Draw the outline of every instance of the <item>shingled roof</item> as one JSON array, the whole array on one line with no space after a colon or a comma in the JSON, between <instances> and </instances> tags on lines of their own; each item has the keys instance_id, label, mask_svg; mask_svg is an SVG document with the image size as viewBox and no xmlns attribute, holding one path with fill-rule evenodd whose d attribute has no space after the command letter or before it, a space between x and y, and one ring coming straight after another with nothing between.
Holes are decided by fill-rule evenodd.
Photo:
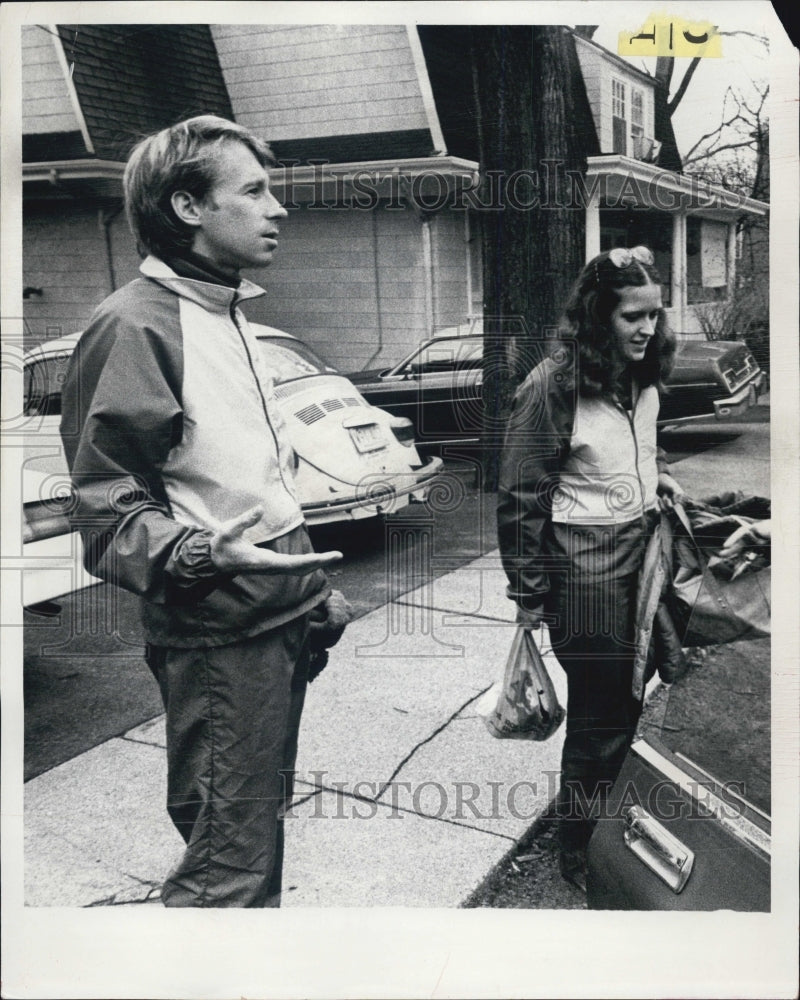
<instances>
[{"instance_id":1,"label":"shingled roof","mask_svg":"<svg viewBox=\"0 0 800 1000\"><path fill-rule=\"evenodd\" d=\"M469 26L455 25L418 25L418 32L438 113L448 152L452 155L474 160L480 160L480 152L471 58L472 30ZM576 88L578 106L574 110L574 118L584 137L585 155L594 155L600 151L594 122L583 85ZM577 82L583 80L576 56L568 70Z\"/></svg>"},{"instance_id":2,"label":"shingled roof","mask_svg":"<svg viewBox=\"0 0 800 1000\"><path fill-rule=\"evenodd\" d=\"M141 137L195 114L214 113L233 119L233 113L208 25L119 25L83 25L60 25L58 29L87 128L98 159L125 160L133 144Z\"/></svg>"},{"instance_id":3,"label":"shingled roof","mask_svg":"<svg viewBox=\"0 0 800 1000\"><path fill-rule=\"evenodd\" d=\"M277 140L269 143L279 165L302 165L312 163L350 163L362 161L391 160L432 156L434 152L430 131L426 129L373 133L363 133L294 140Z\"/></svg>"}]
</instances>

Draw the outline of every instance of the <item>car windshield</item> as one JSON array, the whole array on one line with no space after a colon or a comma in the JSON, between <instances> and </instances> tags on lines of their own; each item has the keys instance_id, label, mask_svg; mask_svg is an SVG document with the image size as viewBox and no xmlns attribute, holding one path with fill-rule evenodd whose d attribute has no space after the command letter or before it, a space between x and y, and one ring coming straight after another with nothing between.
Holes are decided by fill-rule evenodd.
<instances>
[{"instance_id":1,"label":"car windshield","mask_svg":"<svg viewBox=\"0 0 800 1000\"><path fill-rule=\"evenodd\" d=\"M481 366L483 351L483 343L481 338L471 338L457 337L455 338L440 338L423 346L418 352L401 365L400 372L420 373L450 370L456 368L472 368Z\"/></svg>"},{"instance_id":2,"label":"car windshield","mask_svg":"<svg viewBox=\"0 0 800 1000\"><path fill-rule=\"evenodd\" d=\"M276 384L313 375L332 373L336 371L321 359L303 342L284 338L259 337L258 341L261 348L263 359L269 369L273 372Z\"/></svg>"}]
</instances>

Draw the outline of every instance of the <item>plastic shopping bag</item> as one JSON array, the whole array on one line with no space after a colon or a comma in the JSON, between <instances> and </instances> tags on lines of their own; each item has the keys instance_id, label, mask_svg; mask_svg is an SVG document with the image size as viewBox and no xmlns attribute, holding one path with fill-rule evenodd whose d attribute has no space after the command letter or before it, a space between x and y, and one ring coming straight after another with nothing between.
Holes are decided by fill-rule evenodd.
<instances>
[{"instance_id":1,"label":"plastic shopping bag","mask_svg":"<svg viewBox=\"0 0 800 1000\"><path fill-rule=\"evenodd\" d=\"M564 718L564 709L560 704L542 656L531 629L519 625L516 630L506 665L503 681L495 705L483 716L487 727L495 738L544 741L554 734Z\"/></svg>"},{"instance_id":2,"label":"plastic shopping bag","mask_svg":"<svg viewBox=\"0 0 800 1000\"><path fill-rule=\"evenodd\" d=\"M684 646L716 645L738 640L765 637L771 635L771 572L768 547L763 547L764 554L737 567L719 558L718 552L723 540L742 524L753 522L754 518L709 510L708 500L687 509L677 503L674 508L673 578L670 596L670 610ZM754 503L769 516L769 501L761 498L749 498Z\"/></svg>"}]
</instances>

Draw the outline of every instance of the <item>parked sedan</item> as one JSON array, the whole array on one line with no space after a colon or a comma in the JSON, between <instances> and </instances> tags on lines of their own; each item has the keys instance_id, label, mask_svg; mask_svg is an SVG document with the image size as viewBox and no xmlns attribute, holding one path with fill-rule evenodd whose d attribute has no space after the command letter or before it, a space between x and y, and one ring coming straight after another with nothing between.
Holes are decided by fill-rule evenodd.
<instances>
[{"instance_id":1,"label":"parked sedan","mask_svg":"<svg viewBox=\"0 0 800 1000\"><path fill-rule=\"evenodd\" d=\"M460 336L449 330L425 342L395 366L353 373L347 376L370 402L414 422L418 445L475 444L479 439L483 418L483 333L474 324L471 332ZM739 417L756 403L766 384L765 376L746 344L742 342L680 339L675 365L662 400L659 421L662 426L705 418L730 421ZM518 363L518 375L530 369L540 357L535 355Z\"/></svg>"},{"instance_id":2,"label":"parked sedan","mask_svg":"<svg viewBox=\"0 0 800 1000\"><path fill-rule=\"evenodd\" d=\"M441 469L441 458L421 460L415 446L413 426L409 420L386 412L367 401L348 379L323 362L308 346L285 332L251 323L269 369L274 373L275 395L283 412L296 455L296 479L305 519L310 525L372 517L400 509L413 500L423 500L428 486ZM59 434L61 390L69 361L80 334L45 343L26 354L24 370L25 456L23 474L24 510L23 555L32 568L23 572L23 605L30 606L97 582L83 570L80 536L71 533L65 512L70 502L69 476Z\"/></svg>"}]
</instances>

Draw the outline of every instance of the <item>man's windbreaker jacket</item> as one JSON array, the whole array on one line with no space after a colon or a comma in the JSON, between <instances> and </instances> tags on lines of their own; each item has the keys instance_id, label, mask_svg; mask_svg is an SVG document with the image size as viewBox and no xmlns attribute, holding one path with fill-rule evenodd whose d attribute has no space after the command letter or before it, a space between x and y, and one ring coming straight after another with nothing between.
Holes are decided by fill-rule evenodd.
<instances>
[{"instance_id":1,"label":"man's windbreaker jacket","mask_svg":"<svg viewBox=\"0 0 800 1000\"><path fill-rule=\"evenodd\" d=\"M245 280L237 288L181 277L153 256L141 265L142 276L102 302L78 343L63 387L61 432L76 494L71 524L83 537L85 566L93 575L143 596L146 639L153 644L183 647L222 645L274 628L316 606L328 591L325 574L319 570L304 576L222 575L215 570L209 557L209 541L213 528L261 503L265 515L244 537L285 554L311 551L293 481L293 453L257 343L237 305L264 291Z\"/></svg>"}]
</instances>

